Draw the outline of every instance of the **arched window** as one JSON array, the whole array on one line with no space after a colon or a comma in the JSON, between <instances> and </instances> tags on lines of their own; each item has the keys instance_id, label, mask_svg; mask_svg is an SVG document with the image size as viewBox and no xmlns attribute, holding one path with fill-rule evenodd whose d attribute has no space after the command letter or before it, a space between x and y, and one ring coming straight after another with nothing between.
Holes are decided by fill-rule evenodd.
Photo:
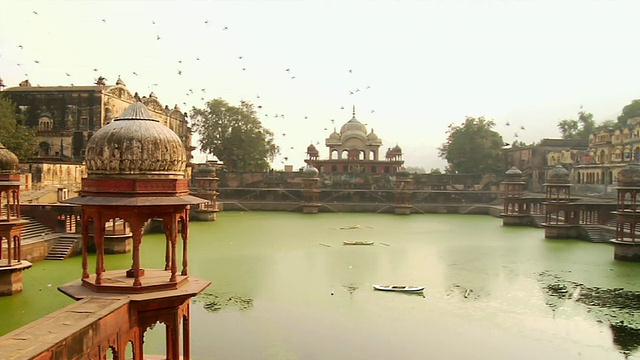
<instances>
[{"instance_id":1,"label":"arched window","mask_svg":"<svg viewBox=\"0 0 640 360\"><path fill-rule=\"evenodd\" d=\"M48 116L41 116L38 121L38 129L42 131L48 131L52 129L53 127L53 120Z\"/></svg>"},{"instance_id":2,"label":"arched window","mask_svg":"<svg viewBox=\"0 0 640 360\"><path fill-rule=\"evenodd\" d=\"M39 145L39 150L38 155L42 157L50 156L51 152L51 145L47 142L41 142Z\"/></svg>"}]
</instances>

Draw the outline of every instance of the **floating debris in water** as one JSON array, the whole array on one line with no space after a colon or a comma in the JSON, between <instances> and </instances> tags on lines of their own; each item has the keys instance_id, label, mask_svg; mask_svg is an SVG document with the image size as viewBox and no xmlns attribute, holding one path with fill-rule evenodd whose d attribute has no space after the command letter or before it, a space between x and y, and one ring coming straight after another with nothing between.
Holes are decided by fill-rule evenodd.
<instances>
[{"instance_id":1,"label":"floating debris in water","mask_svg":"<svg viewBox=\"0 0 640 360\"><path fill-rule=\"evenodd\" d=\"M234 305L241 310L250 310L253 306L253 299L240 296L236 295L216 294L210 293L202 293L195 298L195 302L201 302L205 305L202 306L208 311L212 312L216 312L221 310L226 307Z\"/></svg>"}]
</instances>

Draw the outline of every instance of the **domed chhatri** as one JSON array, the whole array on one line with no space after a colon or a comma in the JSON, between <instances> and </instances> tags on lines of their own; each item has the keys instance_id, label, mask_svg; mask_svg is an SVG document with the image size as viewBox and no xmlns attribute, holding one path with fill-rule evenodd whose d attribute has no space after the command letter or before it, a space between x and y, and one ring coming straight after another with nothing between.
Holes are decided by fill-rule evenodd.
<instances>
[{"instance_id":1,"label":"domed chhatri","mask_svg":"<svg viewBox=\"0 0 640 360\"><path fill-rule=\"evenodd\" d=\"M129 176L142 177L148 176L159 177L157 176L183 178L187 160L186 153L182 142L176 133L156 120L154 120L145 105L140 102L135 102L124 111L122 115L96 132L88 142L86 152L86 162L89 178L104 177L125 177Z\"/></svg>"},{"instance_id":2,"label":"domed chhatri","mask_svg":"<svg viewBox=\"0 0 640 360\"><path fill-rule=\"evenodd\" d=\"M560 183L569 182L570 172L560 165L556 165L552 170L550 170L547 176L547 181L553 183Z\"/></svg>"},{"instance_id":3,"label":"domed chhatri","mask_svg":"<svg viewBox=\"0 0 640 360\"><path fill-rule=\"evenodd\" d=\"M631 186L636 187L640 186L640 163L635 162L629 164L619 171L618 176L618 185L623 186Z\"/></svg>"},{"instance_id":4,"label":"domed chhatri","mask_svg":"<svg viewBox=\"0 0 640 360\"><path fill-rule=\"evenodd\" d=\"M339 133L334 129L325 140L325 144L329 151L329 159L325 160L319 158L319 153L315 146L308 146L306 163L313 166L321 173L394 173L405 163L402 159L402 151L398 146L392 155L388 153L385 158L380 158L380 148L383 140L372 130L368 133L365 125L356 118L354 105L351 119L342 125Z\"/></svg>"},{"instance_id":5,"label":"domed chhatri","mask_svg":"<svg viewBox=\"0 0 640 360\"><path fill-rule=\"evenodd\" d=\"M19 161L16 155L5 147L5 146L0 143L0 173L5 174L15 174L19 173Z\"/></svg>"},{"instance_id":6,"label":"domed chhatri","mask_svg":"<svg viewBox=\"0 0 640 360\"><path fill-rule=\"evenodd\" d=\"M506 171L505 175L507 175L509 177L517 177L522 176L522 171L520 171L517 167L513 166L508 170Z\"/></svg>"},{"instance_id":7,"label":"domed chhatri","mask_svg":"<svg viewBox=\"0 0 640 360\"><path fill-rule=\"evenodd\" d=\"M359 135L366 139L367 135L367 131L365 125L358 121L355 116L355 107L354 105L353 110L352 118L346 123L342 126L340 132L343 139L348 137L351 135Z\"/></svg>"},{"instance_id":8,"label":"domed chhatri","mask_svg":"<svg viewBox=\"0 0 640 360\"><path fill-rule=\"evenodd\" d=\"M310 178L317 177L319 173L319 171L314 167L310 165L307 165L303 171L303 175L306 177Z\"/></svg>"}]
</instances>

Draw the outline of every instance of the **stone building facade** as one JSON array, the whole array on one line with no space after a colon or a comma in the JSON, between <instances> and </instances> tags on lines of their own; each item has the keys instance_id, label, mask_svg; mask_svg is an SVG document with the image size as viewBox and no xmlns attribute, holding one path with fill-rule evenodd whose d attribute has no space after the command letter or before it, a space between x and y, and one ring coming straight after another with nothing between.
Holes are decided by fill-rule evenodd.
<instances>
[{"instance_id":1,"label":"stone building facade","mask_svg":"<svg viewBox=\"0 0 640 360\"><path fill-rule=\"evenodd\" d=\"M366 126L356 119L354 105L352 118L341 127L340 132L334 130L325 141L325 145L329 148L329 159L320 159L318 149L312 144L307 148L307 165L314 167L321 173L395 173L403 166L402 149L397 145L387 150L384 159L380 157L379 151L383 141L375 134L373 129L368 134Z\"/></svg>"},{"instance_id":2,"label":"stone building facade","mask_svg":"<svg viewBox=\"0 0 640 360\"><path fill-rule=\"evenodd\" d=\"M115 85L106 85L103 79L92 86L32 86L27 80L16 87L5 88L2 94L13 101L17 106L16 111L24 116L25 125L36 129L39 140L38 150L34 157L22 165L23 169L32 173L34 183L46 182L61 178L74 181L86 174L78 172L75 165L84 162L86 145L95 132L115 119L138 98L149 110L152 117L175 132L183 143L189 159L194 148L191 144L191 129L188 123L187 114L182 112L177 105L171 108L161 103L153 92L147 96L139 97L137 93L133 94L119 77ZM60 166L47 166L38 164L60 164ZM69 168L66 164L76 164Z\"/></svg>"}]
</instances>

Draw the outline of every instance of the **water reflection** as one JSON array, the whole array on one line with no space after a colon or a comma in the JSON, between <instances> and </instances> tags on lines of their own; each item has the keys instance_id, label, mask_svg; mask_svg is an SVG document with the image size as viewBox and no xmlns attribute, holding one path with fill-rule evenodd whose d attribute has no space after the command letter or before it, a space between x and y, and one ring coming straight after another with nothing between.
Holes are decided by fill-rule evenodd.
<instances>
[{"instance_id":1,"label":"water reflection","mask_svg":"<svg viewBox=\"0 0 640 360\"><path fill-rule=\"evenodd\" d=\"M616 324L610 324L610 328L612 333L613 338L613 342L619 351L627 358L635 351L640 347L640 329L633 328L620 323Z\"/></svg>"},{"instance_id":2,"label":"water reflection","mask_svg":"<svg viewBox=\"0 0 640 360\"><path fill-rule=\"evenodd\" d=\"M640 292L616 288L611 289L596 287L590 287L574 281L569 281L556 274L545 271L539 274L539 280L545 293L545 303L551 308L555 315L556 310L566 303L571 302L577 303L587 307L587 311L599 322L609 324L613 337L613 343L626 358L640 346Z\"/></svg>"},{"instance_id":3,"label":"water reflection","mask_svg":"<svg viewBox=\"0 0 640 360\"><path fill-rule=\"evenodd\" d=\"M226 294L215 294L206 292L199 295L195 298L195 302L203 302L203 308L211 312L216 312L228 307L232 306L240 310L250 310L253 306L253 298L243 297L238 295Z\"/></svg>"}]
</instances>

